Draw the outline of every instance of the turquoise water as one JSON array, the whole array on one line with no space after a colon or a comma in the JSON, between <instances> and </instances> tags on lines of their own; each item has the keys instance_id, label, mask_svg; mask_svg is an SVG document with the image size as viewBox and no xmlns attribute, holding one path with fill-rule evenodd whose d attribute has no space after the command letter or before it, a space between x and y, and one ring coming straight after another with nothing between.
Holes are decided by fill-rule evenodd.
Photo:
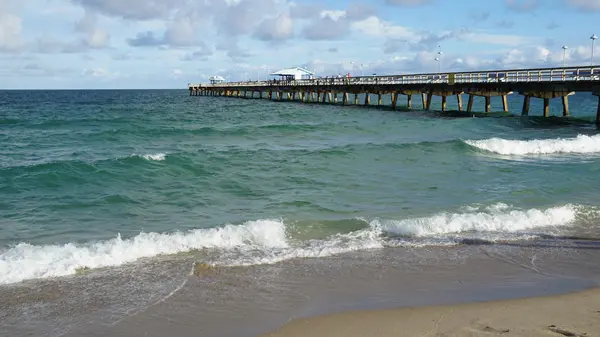
<instances>
[{"instance_id":1,"label":"turquoise water","mask_svg":"<svg viewBox=\"0 0 600 337\"><path fill-rule=\"evenodd\" d=\"M270 263L298 257L319 257L347 251L396 246L453 245L468 237L490 240L523 240L548 235L596 235L600 195L597 182L600 171L600 136L592 123L571 125L518 118L450 118L420 111L400 112L362 108L211 97L188 97L187 91L8 91L0 94L0 283L8 284L32 279L72 275L79 269L116 266L154 257L205 249L211 263L225 265ZM588 94L571 95L572 115L590 121L597 99ZM511 96L511 108L517 113L521 100Z\"/></svg>"}]
</instances>

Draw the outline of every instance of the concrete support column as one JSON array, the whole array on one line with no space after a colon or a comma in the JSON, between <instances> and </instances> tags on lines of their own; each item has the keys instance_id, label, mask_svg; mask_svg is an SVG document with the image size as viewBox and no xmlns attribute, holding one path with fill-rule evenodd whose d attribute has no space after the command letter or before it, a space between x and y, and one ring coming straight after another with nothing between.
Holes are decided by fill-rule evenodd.
<instances>
[{"instance_id":1,"label":"concrete support column","mask_svg":"<svg viewBox=\"0 0 600 337\"><path fill-rule=\"evenodd\" d=\"M459 111L463 111L463 105L462 96L463 95L459 94L455 96L457 97L457 98L458 110Z\"/></svg>"},{"instance_id":2,"label":"concrete support column","mask_svg":"<svg viewBox=\"0 0 600 337\"><path fill-rule=\"evenodd\" d=\"M365 98L364 103L366 106L370 105L370 96L368 92L365 93Z\"/></svg>"},{"instance_id":3,"label":"concrete support column","mask_svg":"<svg viewBox=\"0 0 600 337\"><path fill-rule=\"evenodd\" d=\"M425 93L421 93L422 104L423 106L423 110L426 110L427 108L426 94Z\"/></svg>"},{"instance_id":4,"label":"concrete support column","mask_svg":"<svg viewBox=\"0 0 600 337\"><path fill-rule=\"evenodd\" d=\"M338 102L338 92L334 92L333 94L334 100L334 104L337 104Z\"/></svg>"},{"instance_id":5,"label":"concrete support column","mask_svg":"<svg viewBox=\"0 0 600 337\"><path fill-rule=\"evenodd\" d=\"M487 113L491 112L491 97L489 96L485 96L485 112Z\"/></svg>"},{"instance_id":6,"label":"concrete support column","mask_svg":"<svg viewBox=\"0 0 600 337\"><path fill-rule=\"evenodd\" d=\"M332 96L332 92L329 92L328 95L328 102L330 103L334 102L331 100L333 99Z\"/></svg>"},{"instance_id":7,"label":"concrete support column","mask_svg":"<svg viewBox=\"0 0 600 337\"><path fill-rule=\"evenodd\" d=\"M342 101L343 105L347 105L348 104L349 96L348 98L349 94L346 92L343 93L343 97Z\"/></svg>"},{"instance_id":8,"label":"concrete support column","mask_svg":"<svg viewBox=\"0 0 600 337\"><path fill-rule=\"evenodd\" d=\"M317 93L317 102L321 102L321 93L319 90Z\"/></svg>"},{"instance_id":9,"label":"concrete support column","mask_svg":"<svg viewBox=\"0 0 600 337\"><path fill-rule=\"evenodd\" d=\"M396 93L391 93L391 97L392 109L395 110L396 110L398 95L400 94Z\"/></svg>"},{"instance_id":10,"label":"concrete support column","mask_svg":"<svg viewBox=\"0 0 600 337\"><path fill-rule=\"evenodd\" d=\"M316 95L314 91L312 92L311 93L311 101L314 102L318 103L318 101L316 101Z\"/></svg>"},{"instance_id":11,"label":"concrete support column","mask_svg":"<svg viewBox=\"0 0 600 337\"><path fill-rule=\"evenodd\" d=\"M563 112L563 116L569 116L569 109L568 96L563 96L562 98Z\"/></svg>"},{"instance_id":12,"label":"concrete support column","mask_svg":"<svg viewBox=\"0 0 600 337\"><path fill-rule=\"evenodd\" d=\"M382 96L381 92L378 92L378 101L377 105L380 106L382 105Z\"/></svg>"},{"instance_id":13,"label":"concrete support column","mask_svg":"<svg viewBox=\"0 0 600 337\"><path fill-rule=\"evenodd\" d=\"M325 103L327 98L327 92L323 92L321 100L322 103Z\"/></svg>"},{"instance_id":14,"label":"concrete support column","mask_svg":"<svg viewBox=\"0 0 600 337\"><path fill-rule=\"evenodd\" d=\"M548 117L549 115L549 103L550 99L548 98L543 98L543 103L544 105L543 109L544 117Z\"/></svg>"},{"instance_id":15,"label":"concrete support column","mask_svg":"<svg viewBox=\"0 0 600 337\"><path fill-rule=\"evenodd\" d=\"M413 95L409 94L407 96L407 108L410 109L412 108L412 96Z\"/></svg>"},{"instance_id":16,"label":"concrete support column","mask_svg":"<svg viewBox=\"0 0 600 337\"><path fill-rule=\"evenodd\" d=\"M427 96L427 100L425 109L426 111L430 111L431 107L431 103L433 95L432 94L432 93L429 93Z\"/></svg>"},{"instance_id":17,"label":"concrete support column","mask_svg":"<svg viewBox=\"0 0 600 337\"><path fill-rule=\"evenodd\" d=\"M524 101L522 109L522 114L523 116L527 116L529 112L530 102L531 96L525 95L524 97Z\"/></svg>"},{"instance_id":18,"label":"concrete support column","mask_svg":"<svg viewBox=\"0 0 600 337\"><path fill-rule=\"evenodd\" d=\"M271 89L268 93L268 99L271 100L272 100L272 93L273 93Z\"/></svg>"},{"instance_id":19,"label":"concrete support column","mask_svg":"<svg viewBox=\"0 0 600 337\"><path fill-rule=\"evenodd\" d=\"M354 105L358 105L358 95L356 92L354 95Z\"/></svg>"},{"instance_id":20,"label":"concrete support column","mask_svg":"<svg viewBox=\"0 0 600 337\"><path fill-rule=\"evenodd\" d=\"M508 108L507 95L502 95L501 98L502 96L502 100L503 110L504 112L508 112Z\"/></svg>"},{"instance_id":21,"label":"concrete support column","mask_svg":"<svg viewBox=\"0 0 600 337\"><path fill-rule=\"evenodd\" d=\"M446 111L447 101L447 96L444 95L440 98L442 98L442 107L441 107L443 112Z\"/></svg>"},{"instance_id":22,"label":"concrete support column","mask_svg":"<svg viewBox=\"0 0 600 337\"><path fill-rule=\"evenodd\" d=\"M474 100L474 96L473 94L469 94L467 109L467 112L472 112L473 104Z\"/></svg>"}]
</instances>

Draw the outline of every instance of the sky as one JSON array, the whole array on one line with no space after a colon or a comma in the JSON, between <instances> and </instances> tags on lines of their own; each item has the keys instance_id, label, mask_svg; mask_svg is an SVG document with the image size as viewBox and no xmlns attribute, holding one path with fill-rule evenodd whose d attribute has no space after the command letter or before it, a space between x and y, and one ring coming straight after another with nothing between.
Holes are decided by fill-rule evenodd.
<instances>
[{"instance_id":1,"label":"sky","mask_svg":"<svg viewBox=\"0 0 600 337\"><path fill-rule=\"evenodd\" d=\"M265 79L270 72L289 67L303 67L315 72L317 76L376 74L402 74L443 71L491 70L536 67L562 66L564 60L567 65L590 65L593 33L600 35L600 0L293 0L0 0L0 89L187 88L187 83L205 83L212 75L220 75L231 81ZM600 64L600 39L595 44L596 64ZM441 50L440 62L434 59Z\"/></svg>"}]
</instances>

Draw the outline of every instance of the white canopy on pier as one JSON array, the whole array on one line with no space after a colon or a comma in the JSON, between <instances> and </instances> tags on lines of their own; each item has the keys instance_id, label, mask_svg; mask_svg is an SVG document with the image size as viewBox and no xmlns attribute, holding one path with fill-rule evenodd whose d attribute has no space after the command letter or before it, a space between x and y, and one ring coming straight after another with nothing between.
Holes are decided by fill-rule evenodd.
<instances>
[{"instance_id":1,"label":"white canopy on pier","mask_svg":"<svg viewBox=\"0 0 600 337\"><path fill-rule=\"evenodd\" d=\"M214 84L215 83L223 82L226 80L222 77L217 75L218 76L213 76L209 78L209 81Z\"/></svg>"}]
</instances>

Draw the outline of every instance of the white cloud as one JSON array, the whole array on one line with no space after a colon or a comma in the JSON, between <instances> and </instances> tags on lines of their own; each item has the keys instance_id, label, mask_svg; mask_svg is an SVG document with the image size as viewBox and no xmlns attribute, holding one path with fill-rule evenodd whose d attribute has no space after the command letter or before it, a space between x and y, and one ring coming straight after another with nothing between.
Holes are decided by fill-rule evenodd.
<instances>
[{"instance_id":1,"label":"white cloud","mask_svg":"<svg viewBox=\"0 0 600 337\"><path fill-rule=\"evenodd\" d=\"M44 0L37 1L0 0L0 72L3 86L18 83L17 74L37 78L35 82L42 86L58 78L64 83L95 85L99 82L106 86L178 86L180 81L207 80L199 76L221 74L237 80L243 72L247 77L254 78L271 70L291 66L307 66L320 74L355 73L398 73L434 71L437 64L434 60L438 44L444 47L443 67L448 70L561 65L562 61L562 44L574 41L566 56L567 64L589 64L590 54L589 35L600 0L557 0L572 17L566 26L562 11L551 11L544 1L520 0L499 0L500 8L524 11L549 10L542 15L529 15L526 20L506 21L516 14L465 4L451 13L446 1L395 0L338 2L295 0ZM35 61L22 61L29 57L44 59L44 67L34 67ZM548 22L561 22L561 28L548 32ZM433 20L431 11L446 8L447 13L443 12ZM596 54L600 63L600 50Z\"/></svg>"},{"instance_id":2,"label":"white cloud","mask_svg":"<svg viewBox=\"0 0 600 337\"><path fill-rule=\"evenodd\" d=\"M567 3L580 9L587 10L600 10L600 0L565 0L568 2Z\"/></svg>"},{"instance_id":3,"label":"white cloud","mask_svg":"<svg viewBox=\"0 0 600 337\"><path fill-rule=\"evenodd\" d=\"M21 45L22 19L14 14L9 13L7 8L0 3L0 50L14 50L18 49Z\"/></svg>"},{"instance_id":4,"label":"white cloud","mask_svg":"<svg viewBox=\"0 0 600 337\"><path fill-rule=\"evenodd\" d=\"M344 10L324 10L319 13L320 18L328 18L333 20L336 21L346 16L346 11Z\"/></svg>"},{"instance_id":5,"label":"white cloud","mask_svg":"<svg viewBox=\"0 0 600 337\"><path fill-rule=\"evenodd\" d=\"M519 46L535 44L539 39L538 37L534 37L514 35L496 34L481 32L466 32L462 37L463 40L473 43L487 44L491 44L507 46Z\"/></svg>"},{"instance_id":6,"label":"white cloud","mask_svg":"<svg viewBox=\"0 0 600 337\"><path fill-rule=\"evenodd\" d=\"M386 3L391 5L404 6L419 6L431 3L435 0L386 0Z\"/></svg>"},{"instance_id":7,"label":"white cloud","mask_svg":"<svg viewBox=\"0 0 600 337\"><path fill-rule=\"evenodd\" d=\"M370 37L402 39L413 41L417 41L420 37L418 33L410 29L409 28L383 21L378 16L369 16L371 17L352 23L352 30Z\"/></svg>"},{"instance_id":8,"label":"white cloud","mask_svg":"<svg viewBox=\"0 0 600 337\"><path fill-rule=\"evenodd\" d=\"M269 41L277 41L286 40L292 37L294 33L294 21L288 12L279 14L276 18L268 18L262 21L259 25L256 30L255 36L262 40Z\"/></svg>"},{"instance_id":9,"label":"white cloud","mask_svg":"<svg viewBox=\"0 0 600 337\"><path fill-rule=\"evenodd\" d=\"M110 37L108 33L104 30L97 28L98 21L96 15L87 11L86 11L83 17L77 22L75 27L77 31L84 34L83 40L83 44L93 48L100 48L107 47Z\"/></svg>"},{"instance_id":10,"label":"white cloud","mask_svg":"<svg viewBox=\"0 0 600 337\"><path fill-rule=\"evenodd\" d=\"M92 77L98 79L114 79L119 77L122 75L118 72L112 72L106 68L102 67L95 67L89 69L87 68L83 70L82 75Z\"/></svg>"}]
</instances>

